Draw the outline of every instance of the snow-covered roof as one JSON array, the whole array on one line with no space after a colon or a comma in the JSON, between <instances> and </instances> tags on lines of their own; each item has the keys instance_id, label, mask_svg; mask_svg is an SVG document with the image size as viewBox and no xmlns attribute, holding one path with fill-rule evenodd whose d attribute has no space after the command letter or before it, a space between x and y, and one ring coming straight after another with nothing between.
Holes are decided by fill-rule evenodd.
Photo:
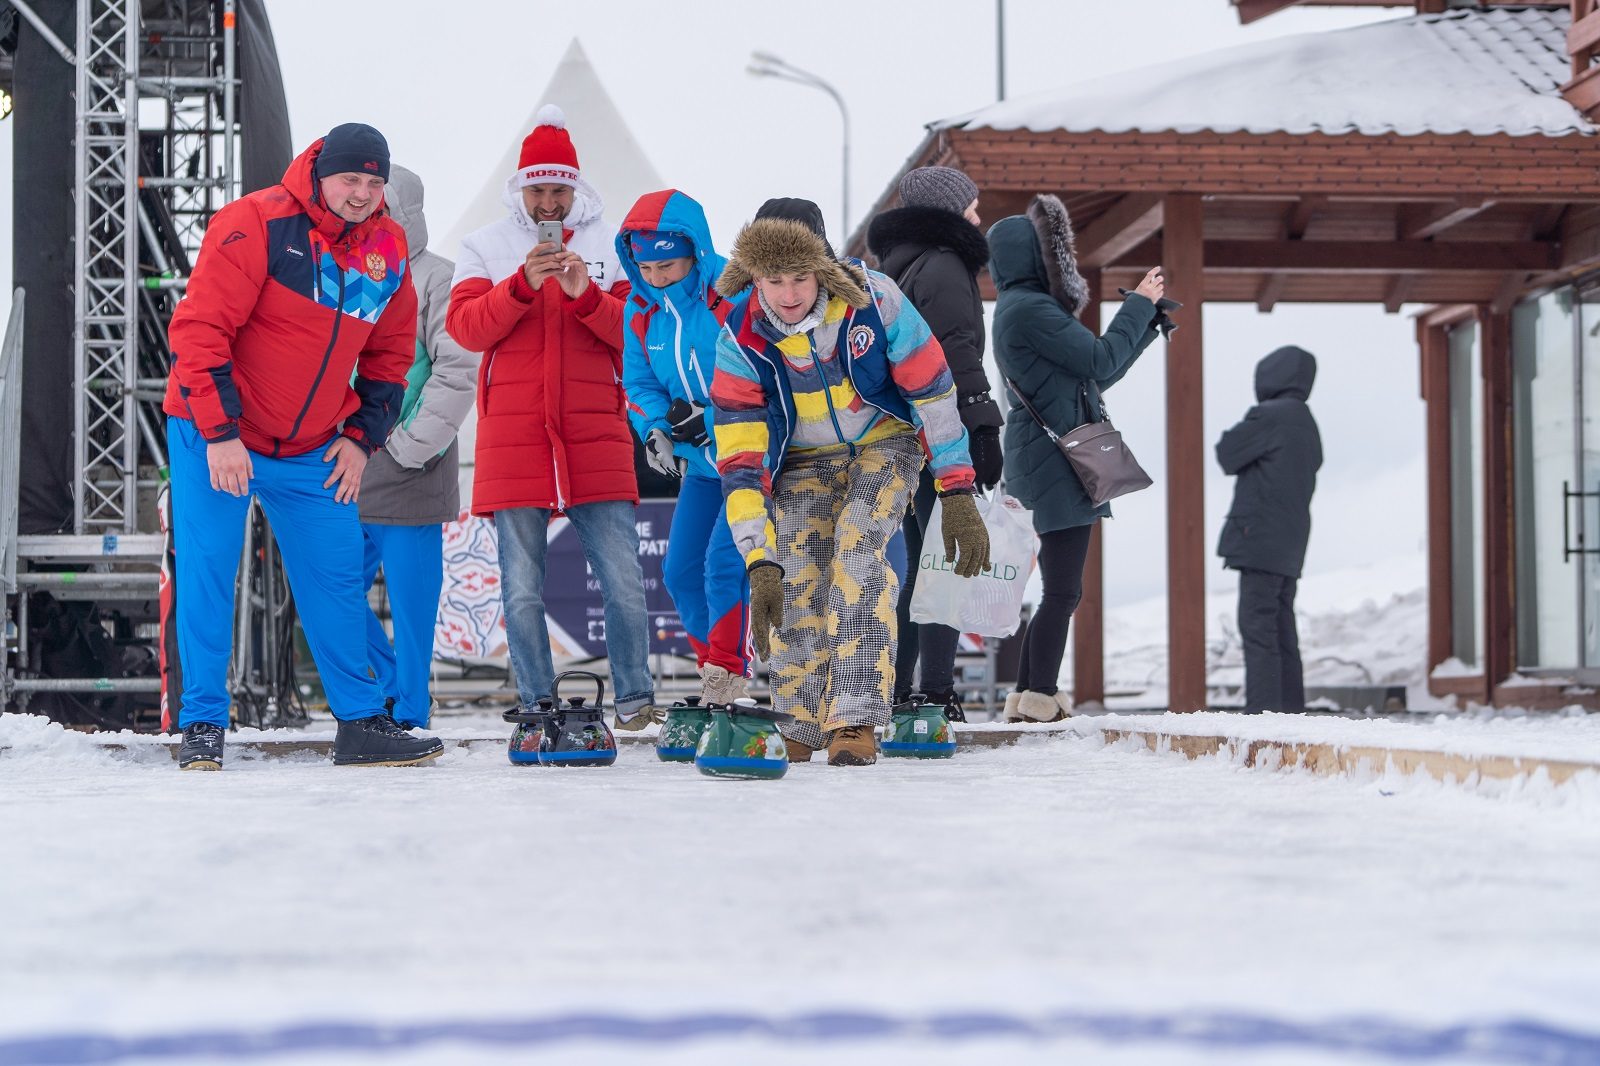
<instances>
[{"instance_id":1,"label":"snow-covered roof","mask_svg":"<svg viewBox=\"0 0 1600 1066\"><path fill-rule=\"evenodd\" d=\"M1598 129L1559 94L1571 71L1565 37L1571 14L1565 10L1496 8L1411 17L1341 30L1291 36L1239 46L1017 98L933 124L932 128L1091 132L1256 133L1550 135L1594 134Z\"/></svg>"}]
</instances>

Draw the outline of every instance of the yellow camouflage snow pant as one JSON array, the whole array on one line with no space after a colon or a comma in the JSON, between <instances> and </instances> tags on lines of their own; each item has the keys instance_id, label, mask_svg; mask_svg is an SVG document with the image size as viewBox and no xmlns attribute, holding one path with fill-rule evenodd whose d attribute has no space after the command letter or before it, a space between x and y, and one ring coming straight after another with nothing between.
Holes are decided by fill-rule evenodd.
<instances>
[{"instance_id":1,"label":"yellow camouflage snow pant","mask_svg":"<svg viewBox=\"0 0 1600 1066\"><path fill-rule=\"evenodd\" d=\"M887 562L887 545L902 521L923 460L918 438L910 432L860 446L854 458L844 449L790 455L774 485L778 560L784 568L784 624L775 634L771 672L774 709L794 715L797 721L783 727L784 735L814 748L826 747L830 731L851 725L885 725L889 722L897 635L895 610L900 581Z\"/></svg>"}]
</instances>

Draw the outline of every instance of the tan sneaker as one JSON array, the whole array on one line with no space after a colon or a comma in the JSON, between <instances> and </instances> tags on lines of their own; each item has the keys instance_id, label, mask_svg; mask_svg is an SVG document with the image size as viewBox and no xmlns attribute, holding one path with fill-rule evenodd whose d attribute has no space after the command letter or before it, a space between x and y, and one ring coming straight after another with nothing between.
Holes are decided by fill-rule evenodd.
<instances>
[{"instance_id":1,"label":"tan sneaker","mask_svg":"<svg viewBox=\"0 0 1600 1066\"><path fill-rule=\"evenodd\" d=\"M786 737L784 739L788 754L789 763L809 762L817 749L797 740Z\"/></svg>"},{"instance_id":2,"label":"tan sneaker","mask_svg":"<svg viewBox=\"0 0 1600 1066\"><path fill-rule=\"evenodd\" d=\"M701 701L703 705L717 704L728 705L747 695L748 680L745 676L733 674L725 668L709 663L702 669L702 684Z\"/></svg>"},{"instance_id":3,"label":"tan sneaker","mask_svg":"<svg viewBox=\"0 0 1600 1066\"><path fill-rule=\"evenodd\" d=\"M870 765L876 762L878 753L876 728L869 724L842 728L833 732L828 749L828 763L832 766L853 766Z\"/></svg>"},{"instance_id":4,"label":"tan sneaker","mask_svg":"<svg viewBox=\"0 0 1600 1066\"><path fill-rule=\"evenodd\" d=\"M625 719L619 714L614 715L613 728L619 730L631 732L641 731L651 725L660 725L665 719L665 711L653 705L648 704L638 709L632 716Z\"/></svg>"}]
</instances>

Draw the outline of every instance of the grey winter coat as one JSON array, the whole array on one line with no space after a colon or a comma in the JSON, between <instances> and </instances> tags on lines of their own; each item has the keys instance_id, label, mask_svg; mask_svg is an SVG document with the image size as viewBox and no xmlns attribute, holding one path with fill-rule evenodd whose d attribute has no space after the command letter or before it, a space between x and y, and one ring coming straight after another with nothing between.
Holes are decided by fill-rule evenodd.
<instances>
[{"instance_id":1,"label":"grey winter coat","mask_svg":"<svg viewBox=\"0 0 1600 1066\"><path fill-rule=\"evenodd\" d=\"M1323 456L1318 427L1307 404L1317 371L1313 354L1290 345L1276 350L1258 362L1255 373L1256 403L1241 422L1225 432L1216 446L1216 457L1225 474L1238 477L1232 504L1219 540L1218 551L1228 568L1258 570L1293 578L1301 576L1310 530L1310 505Z\"/></svg>"},{"instance_id":2,"label":"grey winter coat","mask_svg":"<svg viewBox=\"0 0 1600 1066\"><path fill-rule=\"evenodd\" d=\"M999 294L992 329L995 357L1004 377L1015 384L1054 431L1061 435L1091 419L1091 413L1082 400L1080 386L1088 381L1103 391L1121 379L1156 336L1154 303L1137 294L1128 297L1100 339L1074 316L1087 302L1087 286L1077 268L1070 221L1058 198L1040 195L1031 204L1026 215L1002 219L989 230L989 270ZM1035 529L1041 533L1088 525L1111 514L1109 505L1094 506L1074 469L1018 400L1012 398L1004 435L1006 490L1033 511Z\"/></svg>"},{"instance_id":3,"label":"grey winter coat","mask_svg":"<svg viewBox=\"0 0 1600 1066\"><path fill-rule=\"evenodd\" d=\"M420 177L395 164L385 191L386 210L405 228L414 283L418 298L418 325L419 362L410 374L403 416L382 447L369 458L358 499L362 522L393 525L427 525L456 520L460 512L457 432L475 402L479 354L467 351L444 330L454 263L426 249L428 234L423 210L424 192Z\"/></svg>"}]
</instances>

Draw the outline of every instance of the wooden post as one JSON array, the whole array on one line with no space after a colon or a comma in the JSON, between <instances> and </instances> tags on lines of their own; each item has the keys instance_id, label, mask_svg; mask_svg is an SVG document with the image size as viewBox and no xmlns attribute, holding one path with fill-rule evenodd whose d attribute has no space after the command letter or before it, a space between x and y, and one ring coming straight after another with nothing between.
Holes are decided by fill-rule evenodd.
<instances>
[{"instance_id":1,"label":"wooden post","mask_svg":"<svg viewBox=\"0 0 1600 1066\"><path fill-rule=\"evenodd\" d=\"M1515 626L1515 586L1513 465L1511 416L1512 384L1510 315L1487 308L1480 309L1479 320L1483 378L1484 491L1484 571L1483 575L1484 645L1479 657L1484 671L1485 702L1493 703L1497 687L1510 677L1516 661Z\"/></svg>"},{"instance_id":2,"label":"wooden post","mask_svg":"<svg viewBox=\"0 0 1600 1066\"><path fill-rule=\"evenodd\" d=\"M1083 571L1082 596L1072 618L1073 642L1073 683L1072 696L1075 707L1093 702L1103 703L1105 697L1103 627L1103 573L1102 550L1103 523L1097 522L1093 531ZM1079 315L1079 320L1098 336L1101 330L1101 275L1099 271L1088 271L1085 276L1089 292L1089 301Z\"/></svg>"},{"instance_id":3,"label":"wooden post","mask_svg":"<svg viewBox=\"0 0 1600 1066\"><path fill-rule=\"evenodd\" d=\"M1181 327L1168 342L1166 368L1168 550L1169 710L1183 712L1204 710L1206 700L1204 475L1209 449L1204 438L1203 407L1203 207L1199 194L1167 194L1162 235L1162 262L1167 295L1185 305L1179 317Z\"/></svg>"},{"instance_id":4,"label":"wooden post","mask_svg":"<svg viewBox=\"0 0 1600 1066\"><path fill-rule=\"evenodd\" d=\"M1418 320L1417 329L1421 369L1421 392L1425 403L1427 492L1428 604L1427 669L1430 678L1434 668L1451 656L1453 647L1452 610L1451 463L1448 327Z\"/></svg>"}]
</instances>

